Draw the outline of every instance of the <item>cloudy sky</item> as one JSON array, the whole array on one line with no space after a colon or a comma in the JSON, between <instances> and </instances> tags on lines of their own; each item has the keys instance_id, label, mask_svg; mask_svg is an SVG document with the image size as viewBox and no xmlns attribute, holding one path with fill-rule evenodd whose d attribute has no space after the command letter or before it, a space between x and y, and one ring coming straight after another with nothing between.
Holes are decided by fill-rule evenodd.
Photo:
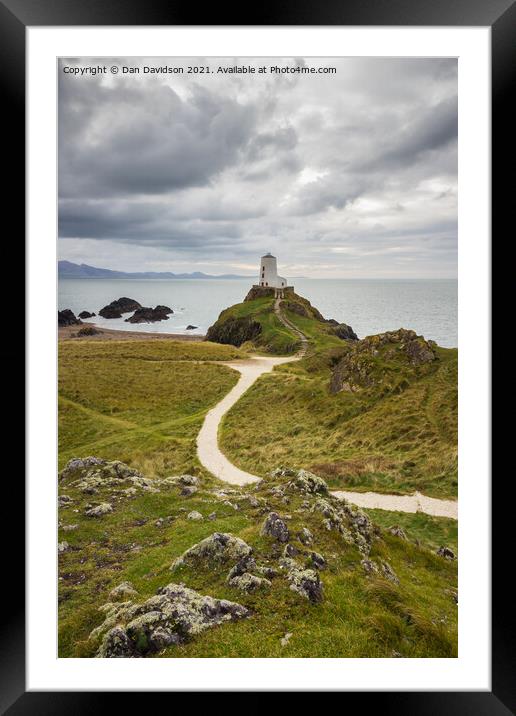
<instances>
[{"instance_id":1,"label":"cloudy sky","mask_svg":"<svg viewBox=\"0 0 516 716\"><path fill-rule=\"evenodd\" d=\"M260 254L273 251L283 275L329 277L456 277L457 241L457 64L455 59L233 59L124 58L93 60L62 60L59 70L59 258L127 271L204 271L208 273L256 273ZM62 72L64 67L102 64L170 66L209 65L211 69L237 65L335 66L336 74L241 75L216 73L200 75L73 75Z\"/></svg>"}]
</instances>

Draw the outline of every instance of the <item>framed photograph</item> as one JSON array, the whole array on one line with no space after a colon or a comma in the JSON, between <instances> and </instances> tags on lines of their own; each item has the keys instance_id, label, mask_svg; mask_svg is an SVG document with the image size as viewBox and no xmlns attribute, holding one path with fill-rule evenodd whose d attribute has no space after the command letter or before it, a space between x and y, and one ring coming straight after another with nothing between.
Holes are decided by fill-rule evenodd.
<instances>
[{"instance_id":1,"label":"framed photograph","mask_svg":"<svg viewBox=\"0 0 516 716\"><path fill-rule=\"evenodd\" d=\"M13 0L0 5L6 117L14 154L8 204L26 215L27 335L27 456L26 503L26 565L20 541L10 548L8 572L27 584L25 609L7 614L0 680L2 714L102 710L106 692L342 691L388 713L509 714L515 707L510 595L504 586L509 500L492 489L490 429L491 212L501 224L511 203L501 175L514 143L507 106L514 77L515 5L505 0L478 8L469 3L346 3L345 7L257 6L237 20L209 9L199 25L191 11L155 4L55 2L51 7ZM26 145L26 172L18 150Z\"/></svg>"}]
</instances>

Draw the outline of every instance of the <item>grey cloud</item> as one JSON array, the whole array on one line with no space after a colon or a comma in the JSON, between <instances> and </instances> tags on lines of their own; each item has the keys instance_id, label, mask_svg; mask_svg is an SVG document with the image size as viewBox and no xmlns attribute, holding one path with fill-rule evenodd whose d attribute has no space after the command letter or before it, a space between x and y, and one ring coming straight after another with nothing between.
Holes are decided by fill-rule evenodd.
<instances>
[{"instance_id":1,"label":"grey cloud","mask_svg":"<svg viewBox=\"0 0 516 716\"><path fill-rule=\"evenodd\" d=\"M79 78L60 75L59 106L59 165L60 187L59 226L62 256L77 259L82 244L85 248L84 262L95 264L94 246L120 247L127 269L133 249L143 245L148 266L168 255L172 264L177 257L200 268L218 261L249 261L269 248L282 256L282 265L311 263L315 271L328 272L328 260L337 272L349 254L360 258L360 267L373 266L373 257L409 257L419 271L451 272L456 262L457 85L456 60L400 60L342 58L331 62L339 69L336 76L293 75L246 78L225 76L136 78ZM322 63L316 59L245 60L245 64ZM118 258L114 252L112 266L116 269ZM236 64L235 58L217 63Z\"/></svg>"}]
</instances>

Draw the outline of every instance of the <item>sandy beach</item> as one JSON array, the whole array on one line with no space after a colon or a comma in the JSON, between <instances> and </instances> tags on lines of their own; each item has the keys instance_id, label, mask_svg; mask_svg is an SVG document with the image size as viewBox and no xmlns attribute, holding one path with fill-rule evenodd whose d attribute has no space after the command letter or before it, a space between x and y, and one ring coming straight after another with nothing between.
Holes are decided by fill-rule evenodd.
<instances>
[{"instance_id":1,"label":"sandy beach","mask_svg":"<svg viewBox=\"0 0 516 716\"><path fill-rule=\"evenodd\" d=\"M58 340L100 341L113 340L119 341L124 340L162 340L185 341L200 341L204 340L205 336L196 334L169 334L157 332L130 331L101 328L96 327L99 333L92 336L78 336L77 332L84 326L78 325L58 327ZM90 322L83 325L92 325Z\"/></svg>"}]
</instances>

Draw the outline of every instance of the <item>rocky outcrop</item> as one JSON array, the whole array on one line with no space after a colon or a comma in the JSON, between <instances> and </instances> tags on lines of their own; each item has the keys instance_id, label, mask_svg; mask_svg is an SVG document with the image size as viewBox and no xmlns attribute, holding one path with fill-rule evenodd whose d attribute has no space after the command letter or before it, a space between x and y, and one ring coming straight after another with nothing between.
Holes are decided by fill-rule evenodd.
<instances>
[{"instance_id":1,"label":"rocky outcrop","mask_svg":"<svg viewBox=\"0 0 516 716\"><path fill-rule=\"evenodd\" d=\"M275 298L275 289L271 287L252 286L245 297L244 302L252 301L261 298Z\"/></svg>"},{"instance_id":2,"label":"rocky outcrop","mask_svg":"<svg viewBox=\"0 0 516 716\"><path fill-rule=\"evenodd\" d=\"M81 327L76 335L79 337L85 337L89 336L98 335L102 333L102 331L98 330L95 326L89 325Z\"/></svg>"},{"instance_id":3,"label":"rocky outcrop","mask_svg":"<svg viewBox=\"0 0 516 716\"><path fill-rule=\"evenodd\" d=\"M78 314L80 319L85 319L93 317L97 314L86 311L83 311Z\"/></svg>"},{"instance_id":4,"label":"rocky outcrop","mask_svg":"<svg viewBox=\"0 0 516 716\"><path fill-rule=\"evenodd\" d=\"M121 487L129 486L135 490L158 491L152 481L144 477L140 472L120 461L110 461L91 456L86 458L75 458L69 461L59 475L59 480L70 480L70 484L85 494L95 494L104 488Z\"/></svg>"},{"instance_id":5,"label":"rocky outcrop","mask_svg":"<svg viewBox=\"0 0 516 716\"><path fill-rule=\"evenodd\" d=\"M252 554L253 550L245 541L228 533L216 532L188 549L178 558L172 564L171 569L174 570L186 564L191 565L201 564L210 568L217 568L221 565L231 563L236 563Z\"/></svg>"},{"instance_id":6,"label":"rocky outcrop","mask_svg":"<svg viewBox=\"0 0 516 716\"><path fill-rule=\"evenodd\" d=\"M258 577L248 572L244 572L243 574L234 576L228 580L229 586L236 588L245 593L253 593L259 590L268 588L271 586L271 582L267 579L263 577Z\"/></svg>"},{"instance_id":7,"label":"rocky outcrop","mask_svg":"<svg viewBox=\"0 0 516 716\"><path fill-rule=\"evenodd\" d=\"M345 323L341 323L331 327L331 332L332 334L343 340L350 340L357 341L358 337L351 327Z\"/></svg>"},{"instance_id":8,"label":"rocky outcrop","mask_svg":"<svg viewBox=\"0 0 516 716\"><path fill-rule=\"evenodd\" d=\"M141 657L184 642L189 638L218 625L250 616L249 610L241 604L201 594L181 584L171 583L157 591L156 595L141 604L134 604L130 601L119 604L108 603L101 608L106 616L103 624L90 634L90 638L103 638L96 656L103 658L124 658Z\"/></svg>"},{"instance_id":9,"label":"rocky outcrop","mask_svg":"<svg viewBox=\"0 0 516 716\"><path fill-rule=\"evenodd\" d=\"M208 329L205 340L223 344L233 345L237 347L248 341L252 341L258 337L262 331L261 324L250 317L246 317L236 318L220 319Z\"/></svg>"},{"instance_id":10,"label":"rocky outcrop","mask_svg":"<svg viewBox=\"0 0 516 716\"><path fill-rule=\"evenodd\" d=\"M141 304L136 300L125 297L122 297L113 301L99 310L99 315L107 319L117 318L121 318L123 313L134 311L141 307Z\"/></svg>"},{"instance_id":11,"label":"rocky outcrop","mask_svg":"<svg viewBox=\"0 0 516 716\"><path fill-rule=\"evenodd\" d=\"M286 522L280 518L280 516L275 512L271 512L265 520L262 526L260 534L264 536L272 537L275 540L281 543L287 543L289 540L289 531Z\"/></svg>"},{"instance_id":12,"label":"rocky outcrop","mask_svg":"<svg viewBox=\"0 0 516 716\"><path fill-rule=\"evenodd\" d=\"M130 582L124 581L110 591L109 596L110 600L116 601L120 599L124 599L128 597L132 597L137 595L138 593Z\"/></svg>"},{"instance_id":13,"label":"rocky outcrop","mask_svg":"<svg viewBox=\"0 0 516 716\"><path fill-rule=\"evenodd\" d=\"M440 546L438 550L437 551L437 555L449 560L453 560L455 559L455 555L453 551L449 548L445 546Z\"/></svg>"},{"instance_id":14,"label":"rocky outcrop","mask_svg":"<svg viewBox=\"0 0 516 716\"><path fill-rule=\"evenodd\" d=\"M131 317L125 319L126 322L135 323L151 323L169 319L168 318L169 314L173 313L171 308L164 306L156 306L155 308L143 307L138 308Z\"/></svg>"},{"instance_id":15,"label":"rocky outcrop","mask_svg":"<svg viewBox=\"0 0 516 716\"><path fill-rule=\"evenodd\" d=\"M303 597L313 603L317 603L323 601L323 586L318 572L310 568L303 568L298 563L291 559L284 559L283 566L287 568L287 579L290 584L290 589Z\"/></svg>"},{"instance_id":16,"label":"rocky outcrop","mask_svg":"<svg viewBox=\"0 0 516 716\"><path fill-rule=\"evenodd\" d=\"M198 328L197 326L190 324L188 325L187 325L185 330L194 330Z\"/></svg>"},{"instance_id":17,"label":"rocky outcrop","mask_svg":"<svg viewBox=\"0 0 516 716\"><path fill-rule=\"evenodd\" d=\"M83 322L78 318L75 315L70 309L65 309L61 311L58 311L58 326L62 327L66 326L75 325L79 325Z\"/></svg>"},{"instance_id":18,"label":"rocky outcrop","mask_svg":"<svg viewBox=\"0 0 516 716\"><path fill-rule=\"evenodd\" d=\"M438 359L434 342L426 340L411 330L399 329L354 341L348 350L333 368L330 383L330 392L335 393L342 391L353 392L373 388L392 379L399 388L404 382L400 378L400 368L404 368L408 375L415 374L415 370Z\"/></svg>"},{"instance_id":19,"label":"rocky outcrop","mask_svg":"<svg viewBox=\"0 0 516 716\"><path fill-rule=\"evenodd\" d=\"M288 468L277 468L270 473L271 478L275 480L279 478L287 478L284 484L278 487L284 492L298 492L307 495L325 495L329 494L328 486L324 480L318 476L304 469L296 470Z\"/></svg>"},{"instance_id":20,"label":"rocky outcrop","mask_svg":"<svg viewBox=\"0 0 516 716\"><path fill-rule=\"evenodd\" d=\"M113 511L113 506L109 503L102 503L98 505L90 508L85 511L85 515L89 517L98 518L103 516Z\"/></svg>"}]
</instances>

